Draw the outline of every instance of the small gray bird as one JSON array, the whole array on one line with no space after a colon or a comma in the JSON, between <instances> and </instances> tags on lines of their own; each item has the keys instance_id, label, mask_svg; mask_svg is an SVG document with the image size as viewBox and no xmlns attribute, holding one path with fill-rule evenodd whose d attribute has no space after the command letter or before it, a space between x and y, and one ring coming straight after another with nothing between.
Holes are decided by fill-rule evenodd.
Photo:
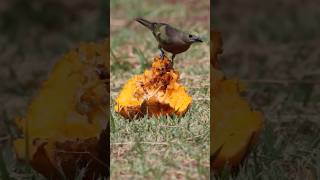
<instances>
[{"instance_id":1,"label":"small gray bird","mask_svg":"<svg viewBox=\"0 0 320 180\"><path fill-rule=\"evenodd\" d=\"M177 53L178 54L184 52L189 49L190 45L196 42L203 42L200 37L184 32L169 25L164 23L151 22L142 18L136 18L136 22L137 21L152 31L153 34L158 42L158 49L159 47L161 53L160 54L161 59L163 59L164 55L164 50L168 52L172 53L172 65L174 59Z\"/></svg>"}]
</instances>

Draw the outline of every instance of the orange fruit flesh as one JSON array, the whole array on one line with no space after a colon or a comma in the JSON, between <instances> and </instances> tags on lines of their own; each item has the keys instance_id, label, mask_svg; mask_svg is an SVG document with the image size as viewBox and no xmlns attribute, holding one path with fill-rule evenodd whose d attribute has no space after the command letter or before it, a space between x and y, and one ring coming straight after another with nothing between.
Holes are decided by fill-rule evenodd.
<instances>
[{"instance_id":1,"label":"orange fruit flesh","mask_svg":"<svg viewBox=\"0 0 320 180\"><path fill-rule=\"evenodd\" d=\"M116 99L115 111L122 115L124 117L130 119L143 116L147 114L150 116L173 115L181 116L185 114L191 104L192 100L191 96L187 94L186 88L178 83L179 77L179 72L173 69L170 60L165 56L163 60L158 57L155 57L152 66L151 70L146 70L143 74L134 76L126 83Z\"/></svg>"},{"instance_id":2,"label":"orange fruit flesh","mask_svg":"<svg viewBox=\"0 0 320 180\"><path fill-rule=\"evenodd\" d=\"M232 168L237 167L241 162L257 139L262 127L262 113L252 110L248 104L239 94L245 88L235 80L225 79L220 71L214 70L216 76L213 77L215 84L213 91L214 96L213 105L214 103L213 112L213 119L211 119L211 157L212 155L211 164L212 168L216 170L222 170L226 165Z\"/></svg>"},{"instance_id":3,"label":"orange fruit flesh","mask_svg":"<svg viewBox=\"0 0 320 180\"><path fill-rule=\"evenodd\" d=\"M46 80L32 101L24 118L17 118L16 123L23 133L24 137L14 140L14 146L18 159L29 161L33 168L48 178L60 178L58 170L59 163L63 164L62 169L66 176L72 178L75 174L70 168L74 169L74 162L82 158L84 164L92 160L91 155L98 156L97 149L101 148L99 143L99 136L104 130L107 118L102 99L104 99L109 95L104 81L100 79L96 72L97 66L106 68L107 59L103 49L104 44L82 44L78 51L73 50L66 55L56 64ZM70 151L91 151L84 155L80 155ZM85 58L81 61L81 53ZM100 59L93 56L99 54ZM93 58L98 62L92 62ZM108 142L105 138L104 142Z\"/></svg>"}]
</instances>

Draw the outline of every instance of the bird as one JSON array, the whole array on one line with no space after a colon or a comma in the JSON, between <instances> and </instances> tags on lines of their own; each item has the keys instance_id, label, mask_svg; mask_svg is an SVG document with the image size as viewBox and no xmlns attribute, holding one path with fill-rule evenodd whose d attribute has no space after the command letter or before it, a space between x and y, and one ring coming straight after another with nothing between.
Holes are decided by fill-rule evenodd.
<instances>
[{"instance_id":1,"label":"bird","mask_svg":"<svg viewBox=\"0 0 320 180\"><path fill-rule=\"evenodd\" d=\"M135 20L151 30L154 36L158 42L158 47L160 51L160 56L162 60L164 57L164 50L168 52L172 53L172 55L171 59L172 65L174 59L177 54L187 51L191 45L192 44L198 42L203 42L201 38L200 37L186 32L178 29L169 25L169 24L164 23L152 22L147 20L140 17L137 17Z\"/></svg>"}]
</instances>

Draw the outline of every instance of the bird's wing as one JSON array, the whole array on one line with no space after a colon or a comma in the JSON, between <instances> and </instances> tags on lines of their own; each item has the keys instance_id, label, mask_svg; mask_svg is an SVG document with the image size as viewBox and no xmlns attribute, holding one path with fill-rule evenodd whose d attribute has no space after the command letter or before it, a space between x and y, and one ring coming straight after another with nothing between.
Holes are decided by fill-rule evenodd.
<instances>
[{"instance_id":1,"label":"bird's wing","mask_svg":"<svg viewBox=\"0 0 320 180\"><path fill-rule=\"evenodd\" d=\"M168 27L171 27L167 24L161 23L161 24L159 23L155 31L154 30L154 34L161 45L163 43L167 44L171 43L173 41L172 37L173 38L169 33L168 35Z\"/></svg>"},{"instance_id":2,"label":"bird's wing","mask_svg":"<svg viewBox=\"0 0 320 180\"><path fill-rule=\"evenodd\" d=\"M169 36L170 41L168 42L178 44L183 44L185 43L184 40L185 33L184 32L169 25L167 25L166 28L166 33L165 33L168 38Z\"/></svg>"},{"instance_id":3,"label":"bird's wing","mask_svg":"<svg viewBox=\"0 0 320 180\"><path fill-rule=\"evenodd\" d=\"M184 32L177 29L167 24L163 23L157 23L156 26L155 31L154 29L153 33L159 43L159 47L171 52L171 51L167 49L171 49L174 53L175 50L173 49L185 49L186 47L190 45L186 43L184 39L187 39L183 36L186 36ZM177 50L178 51L180 52L180 50Z\"/></svg>"}]
</instances>

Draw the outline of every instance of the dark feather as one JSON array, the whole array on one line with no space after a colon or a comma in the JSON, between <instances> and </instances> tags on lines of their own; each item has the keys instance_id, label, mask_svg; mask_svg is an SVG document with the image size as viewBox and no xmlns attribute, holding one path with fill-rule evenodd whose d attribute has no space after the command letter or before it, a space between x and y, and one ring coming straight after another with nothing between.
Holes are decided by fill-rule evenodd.
<instances>
[{"instance_id":1,"label":"dark feather","mask_svg":"<svg viewBox=\"0 0 320 180\"><path fill-rule=\"evenodd\" d=\"M135 20L143 25L152 31L154 30L154 24L153 26L154 23L139 17L135 19Z\"/></svg>"}]
</instances>

